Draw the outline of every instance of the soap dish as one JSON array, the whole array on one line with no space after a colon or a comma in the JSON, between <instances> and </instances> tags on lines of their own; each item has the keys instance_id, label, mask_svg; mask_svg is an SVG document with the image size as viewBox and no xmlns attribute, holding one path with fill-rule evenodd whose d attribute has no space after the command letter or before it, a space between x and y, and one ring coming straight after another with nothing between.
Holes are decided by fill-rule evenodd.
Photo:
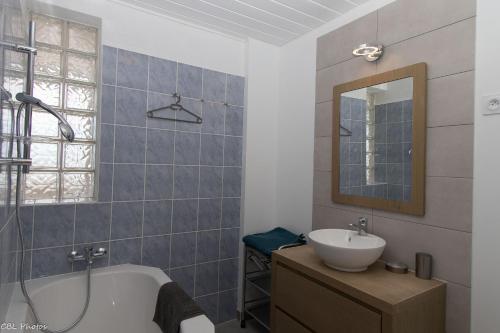
<instances>
[{"instance_id":1,"label":"soap dish","mask_svg":"<svg viewBox=\"0 0 500 333\"><path fill-rule=\"evenodd\" d=\"M408 267L406 264L398 262L387 262L385 265L385 269L391 272L399 274L404 274L408 273Z\"/></svg>"}]
</instances>

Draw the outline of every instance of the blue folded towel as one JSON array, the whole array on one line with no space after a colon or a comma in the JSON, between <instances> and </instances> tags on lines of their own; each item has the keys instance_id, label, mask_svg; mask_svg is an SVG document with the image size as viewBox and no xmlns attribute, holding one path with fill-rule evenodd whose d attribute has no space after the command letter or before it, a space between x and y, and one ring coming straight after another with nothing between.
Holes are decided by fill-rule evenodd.
<instances>
[{"instance_id":1,"label":"blue folded towel","mask_svg":"<svg viewBox=\"0 0 500 333\"><path fill-rule=\"evenodd\" d=\"M297 235L281 227L278 227L270 231L263 233L254 234L243 237L243 241L246 245L251 247L268 256L272 255L272 251L276 250L280 247L284 245L292 244L296 243L305 244L306 242L305 238L303 234Z\"/></svg>"}]
</instances>

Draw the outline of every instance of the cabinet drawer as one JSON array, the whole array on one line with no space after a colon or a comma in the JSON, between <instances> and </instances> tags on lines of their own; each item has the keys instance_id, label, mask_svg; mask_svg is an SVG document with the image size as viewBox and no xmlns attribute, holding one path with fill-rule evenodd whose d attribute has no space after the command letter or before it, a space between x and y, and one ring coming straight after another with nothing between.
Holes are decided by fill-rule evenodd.
<instances>
[{"instance_id":1,"label":"cabinet drawer","mask_svg":"<svg viewBox=\"0 0 500 333\"><path fill-rule=\"evenodd\" d=\"M302 322L305 325L318 333L381 333L381 314L371 310L321 285L310 279L296 273L283 266L278 264L275 270L276 277L273 293L273 300L274 304Z\"/></svg>"},{"instance_id":2,"label":"cabinet drawer","mask_svg":"<svg viewBox=\"0 0 500 333\"><path fill-rule=\"evenodd\" d=\"M276 320L274 333L313 333L309 330L283 312L278 309L275 309L275 320Z\"/></svg>"}]
</instances>

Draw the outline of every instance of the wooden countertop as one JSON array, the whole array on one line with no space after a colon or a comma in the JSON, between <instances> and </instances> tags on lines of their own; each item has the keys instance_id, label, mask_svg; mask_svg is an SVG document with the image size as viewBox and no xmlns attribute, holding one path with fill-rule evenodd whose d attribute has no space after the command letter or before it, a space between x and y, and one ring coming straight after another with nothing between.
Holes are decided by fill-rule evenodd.
<instances>
[{"instance_id":1,"label":"wooden countertop","mask_svg":"<svg viewBox=\"0 0 500 333\"><path fill-rule=\"evenodd\" d=\"M273 261L277 261L351 297L390 314L402 311L415 300L436 289L445 287L445 283L435 280L424 280L415 277L414 273L398 274L385 270L383 263L378 262L369 267L366 272L352 273L338 271L326 266L316 254L311 246L306 245L273 252Z\"/></svg>"}]
</instances>

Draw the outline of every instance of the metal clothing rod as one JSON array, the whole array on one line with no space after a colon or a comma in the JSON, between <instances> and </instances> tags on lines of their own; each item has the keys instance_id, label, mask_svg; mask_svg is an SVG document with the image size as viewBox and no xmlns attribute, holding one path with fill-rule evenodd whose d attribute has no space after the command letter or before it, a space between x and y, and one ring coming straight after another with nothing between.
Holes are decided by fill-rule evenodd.
<instances>
[{"instance_id":1,"label":"metal clothing rod","mask_svg":"<svg viewBox=\"0 0 500 333\"><path fill-rule=\"evenodd\" d=\"M170 120L179 122L190 123L201 124L203 120L201 117L185 108L180 104L181 98L180 94L174 93L173 97L177 98L176 102L171 104L167 106L157 108L147 111L147 116L150 118L155 118L159 119ZM154 113L160 111L165 111L163 110L181 111L185 112L190 115L194 118L194 120L184 119L180 119L155 115ZM202 101L204 100L199 100Z\"/></svg>"}]
</instances>

